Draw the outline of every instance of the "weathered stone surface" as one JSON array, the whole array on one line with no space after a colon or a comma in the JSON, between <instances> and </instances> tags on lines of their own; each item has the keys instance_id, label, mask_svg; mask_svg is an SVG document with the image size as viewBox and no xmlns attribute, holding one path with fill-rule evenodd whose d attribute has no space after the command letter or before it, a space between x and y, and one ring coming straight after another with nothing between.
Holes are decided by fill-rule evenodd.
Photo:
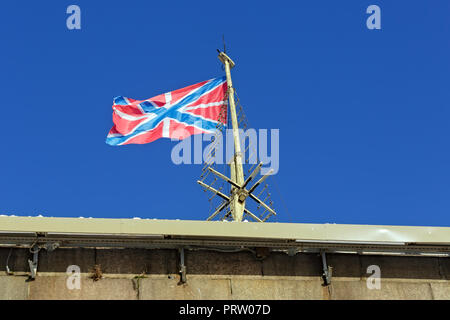
<instances>
[{"instance_id":1,"label":"weathered stone surface","mask_svg":"<svg viewBox=\"0 0 450 320\"><path fill-rule=\"evenodd\" d=\"M154 279L146 278L140 279L139 288L139 299L146 300L151 300L155 299L168 300L193 299L204 300L231 299L230 281L226 279L215 279L196 277L188 277L187 284L178 285L178 279Z\"/></svg>"},{"instance_id":2,"label":"weathered stone surface","mask_svg":"<svg viewBox=\"0 0 450 320\"><path fill-rule=\"evenodd\" d=\"M28 283L24 281L28 278L27 277L5 276L0 276L0 300L23 300L27 299L28 295Z\"/></svg>"},{"instance_id":3,"label":"weathered stone surface","mask_svg":"<svg viewBox=\"0 0 450 320\"><path fill-rule=\"evenodd\" d=\"M45 300L49 299L56 300L76 300L80 299L99 300L111 300L115 299L126 300L137 299L137 292L134 288L133 283L131 279L111 279L107 278L95 281L87 277L81 277L81 284L80 289L69 290L66 284L67 278L66 276L38 276L36 280L29 283L29 299L34 300Z\"/></svg>"},{"instance_id":4,"label":"weathered stone surface","mask_svg":"<svg viewBox=\"0 0 450 320\"><path fill-rule=\"evenodd\" d=\"M361 266L366 277L370 275L366 273L368 265L378 265L381 270L381 276L384 280L386 278L409 279L424 279L437 280L442 279L439 268L439 263L437 258L425 257L416 257L406 256L408 257L373 255L360 255L361 262Z\"/></svg>"},{"instance_id":5,"label":"weathered stone surface","mask_svg":"<svg viewBox=\"0 0 450 320\"><path fill-rule=\"evenodd\" d=\"M332 276L336 277L355 278L355 280L359 280L365 271L361 271L361 261L359 255L333 254L326 254L327 264L332 267Z\"/></svg>"},{"instance_id":6,"label":"weathered stone surface","mask_svg":"<svg viewBox=\"0 0 450 320\"><path fill-rule=\"evenodd\" d=\"M320 280L278 280L256 279L239 279L233 278L231 281L231 298L237 300L248 299L275 300L279 299L300 300L325 299Z\"/></svg>"},{"instance_id":7,"label":"weathered stone surface","mask_svg":"<svg viewBox=\"0 0 450 320\"><path fill-rule=\"evenodd\" d=\"M244 252L226 253L211 251L185 251L185 262L188 274L193 274L198 275L202 274L209 275L262 275L261 262L257 260L251 252Z\"/></svg>"},{"instance_id":8,"label":"weathered stone surface","mask_svg":"<svg viewBox=\"0 0 450 320\"><path fill-rule=\"evenodd\" d=\"M97 249L96 254L95 264L100 265L103 273L108 274L140 274L147 271L147 265L149 262L148 255L148 251L144 249L118 249L114 250L108 249Z\"/></svg>"},{"instance_id":9,"label":"weathered stone surface","mask_svg":"<svg viewBox=\"0 0 450 320\"><path fill-rule=\"evenodd\" d=\"M72 249L67 249L59 248L55 250L50 252L49 252L42 248L39 253L38 272L57 272L66 273L67 269L70 265L77 265L80 269L82 273L86 273L91 272L92 268L95 263L95 249L84 249L80 248Z\"/></svg>"},{"instance_id":10,"label":"weathered stone surface","mask_svg":"<svg viewBox=\"0 0 450 320\"><path fill-rule=\"evenodd\" d=\"M434 282L430 284L431 286L432 291L433 295L433 299L440 300L450 300L450 283L448 282Z\"/></svg>"},{"instance_id":11,"label":"weathered stone surface","mask_svg":"<svg viewBox=\"0 0 450 320\"><path fill-rule=\"evenodd\" d=\"M303 276L308 277L321 276L322 272L322 267L320 257L318 254L308 254L300 253L293 256L289 256L283 253L276 253L272 252L267 258L262 261L262 275L267 276Z\"/></svg>"},{"instance_id":12,"label":"weathered stone surface","mask_svg":"<svg viewBox=\"0 0 450 320\"><path fill-rule=\"evenodd\" d=\"M100 265L103 272L107 274L140 274L144 273L149 274L169 274L177 272L177 250L158 250L136 249L97 249L96 254L96 264Z\"/></svg>"},{"instance_id":13,"label":"weathered stone surface","mask_svg":"<svg viewBox=\"0 0 450 320\"><path fill-rule=\"evenodd\" d=\"M442 258L438 258L438 260L439 268L442 279L450 280L450 258L446 258L440 257Z\"/></svg>"},{"instance_id":14,"label":"weathered stone surface","mask_svg":"<svg viewBox=\"0 0 450 320\"><path fill-rule=\"evenodd\" d=\"M12 272L29 272L29 268L27 260L32 258L32 254L30 253L28 249L19 249L15 248L11 250L10 248L0 248L0 261L3 263L0 263L0 271L6 271L6 262L9 256L8 266Z\"/></svg>"},{"instance_id":15,"label":"weathered stone surface","mask_svg":"<svg viewBox=\"0 0 450 320\"><path fill-rule=\"evenodd\" d=\"M179 257L177 250L148 250L148 256L147 273L150 274L159 275L163 274L165 275L178 273L179 267L178 269Z\"/></svg>"},{"instance_id":16,"label":"weathered stone surface","mask_svg":"<svg viewBox=\"0 0 450 320\"><path fill-rule=\"evenodd\" d=\"M399 282L384 280L382 280L380 289L368 289L365 279L360 281L332 281L331 288L331 299L336 300L382 300L386 299L399 300L418 300L431 299L433 298L430 284L425 282L420 282L416 283L412 282Z\"/></svg>"}]
</instances>

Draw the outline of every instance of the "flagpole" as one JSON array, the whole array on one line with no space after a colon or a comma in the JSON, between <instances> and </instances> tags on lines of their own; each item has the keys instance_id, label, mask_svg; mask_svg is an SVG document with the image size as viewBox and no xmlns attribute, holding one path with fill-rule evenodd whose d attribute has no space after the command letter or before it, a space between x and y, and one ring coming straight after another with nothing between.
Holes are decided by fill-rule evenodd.
<instances>
[{"instance_id":1,"label":"flagpole","mask_svg":"<svg viewBox=\"0 0 450 320\"><path fill-rule=\"evenodd\" d=\"M231 179L241 187L244 183L244 178L242 156L239 133L239 129L234 98L234 89L232 83L231 74L230 70L236 65L224 52L219 52L219 58L222 62L224 64L228 89L228 95L234 142L234 148L235 152L234 157L230 164L232 173ZM231 211L234 221L242 221L245 205L245 200L246 196L238 194L239 188L232 188L231 203Z\"/></svg>"},{"instance_id":2,"label":"flagpole","mask_svg":"<svg viewBox=\"0 0 450 320\"><path fill-rule=\"evenodd\" d=\"M220 60L224 65L227 82L227 95L234 141L234 156L230 163L230 178L223 174L215 170L210 166L207 168L215 177L214 181L210 184L203 182L208 175L205 171L201 174L202 179L197 181L206 191L210 191L214 194L210 200L216 195L220 197L223 201L207 219L209 221L215 218L220 212L229 207L230 211L226 212L222 219L228 219L231 213L232 219L236 222L242 222L244 214L257 222L263 222L276 213L272 208L272 201L269 205L265 204L266 199L262 201L259 197L265 189L267 184L257 197L253 194L254 190L268 178L273 172L273 168L264 174L260 179L255 182L254 181L264 163L260 162L254 169L244 180L243 159L246 155L241 152L240 132L234 97L234 90L230 71L235 65L231 58L226 55L226 53L218 50ZM258 204L258 209L261 205L265 210L259 217L246 208L246 199L249 197ZM218 178L232 185L230 195L221 192L222 187L216 189L212 186ZM264 218L262 217L266 211L270 212Z\"/></svg>"}]
</instances>

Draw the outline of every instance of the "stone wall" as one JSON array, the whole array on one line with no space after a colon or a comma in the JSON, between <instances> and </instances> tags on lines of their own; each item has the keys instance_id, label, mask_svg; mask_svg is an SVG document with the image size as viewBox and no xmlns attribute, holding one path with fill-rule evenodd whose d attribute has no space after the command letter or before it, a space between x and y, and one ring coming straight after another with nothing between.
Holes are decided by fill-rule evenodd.
<instances>
[{"instance_id":1,"label":"stone wall","mask_svg":"<svg viewBox=\"0 0 450 320\"><path fill-rule=\"evenodd\" d=\"M180 283L179 264L180 258L177 250L161 249L57 249L51 252L41 250L39 254L38 275L34 281L28 281L29 270L27 260L33 256L27 249L16 249L0 248L0 299L450 299L450 259L433 257L406 257L377 255L327 254L327 261L332 268L332 277L330 286L323 286L322 271L322 263L320 255L311 253L300 253L294 256L273 251L264 258L258 257L252 252L185 251L185 262L187 273L187 283ZM66 284L68 277L66 270L69 265L76 265L80 267L81 275L80 289L69 290ZM381 289L368 289L366 284L368 276L367 267L371 265L379 265L381 272ZM92 278L96 264L101 269L101 278L95 282ZM7 260L13 275L7 275L5 266Z\"/></svg>"}]
</instances>

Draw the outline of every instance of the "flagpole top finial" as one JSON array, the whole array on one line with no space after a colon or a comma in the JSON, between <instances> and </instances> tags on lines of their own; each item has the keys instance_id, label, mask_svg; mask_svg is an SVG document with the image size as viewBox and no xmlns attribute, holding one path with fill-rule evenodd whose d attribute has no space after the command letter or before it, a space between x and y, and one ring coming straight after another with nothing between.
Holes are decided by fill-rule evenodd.
<instances>
[{"instance_id":1,"label":"flagpole top finial","mask_svg":"<svg viewBox=\"0 0 450 320\"><path fill-rule=\"evenodd\" d=\"M227 61L229 63L230 67L230 69L234 67L235 65L234 61L226 54L223 52L219 50L217 50L219 53L218 57L224 65Z\"/></svg>"}]
</instances>

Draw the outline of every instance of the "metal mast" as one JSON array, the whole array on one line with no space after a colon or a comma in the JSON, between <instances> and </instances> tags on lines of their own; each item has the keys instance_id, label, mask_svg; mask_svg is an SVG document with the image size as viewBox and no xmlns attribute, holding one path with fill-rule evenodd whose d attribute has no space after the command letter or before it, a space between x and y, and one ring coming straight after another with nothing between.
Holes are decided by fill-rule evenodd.
<instances>
[{"instance_id":1,"label":"metal mast","mask_svg":"<svg viewBox=\"0 0 450 320\"><path fill-rule=\"evenodd\" d=\"M253 193L258 186L264 182L273 171L269 171L248 189L246 188L249 184L256 176L260 171L263 163L259 163L250 175L244 180L243 159L243 155L241 149L239 130L239 125L237 117L236 108L234 97L235 95L231 77L231 70L235 65L232 59L224 52L219 51L219 58L224 65L227 81L228 97L234 142L234 156L230 164L230 177L228 177L210 167L207 169L217 177L227 182L231 185L231 191L230 195L226 195L219 190L213 188L212 184L209 185L201 180L197 181L206 191L210 191L224 200L225 200L207 220L211 220L214 218L229 205L231 211L224 216L231 214L234 221L239 222L243 220L244 215L248 215L254 220L258 222L263 222L276 213L273 209L258 198ZM264 218L259 218L248 210L245 204L248 196L270 213Z\"/></svg>"},{"instance_id":2,"label":"metal mast","mask_svg":"<svg viewBox=\"0 0 450 320\"><path fill-rule=\"evenodd\" d=\"M227 81L229 105L231 118L234 142L234 147L235 153L232 162L230 163L231 179L233 181L240 186L244 183L244 178L241 147L239 133L239 129L234 98L234 90L231 77L231 70L236 64L223 52L219 52L219 58L224 65ZM231 203L231 210L234 221L242 221L245 205L245 200L246 196L239 197L238 188L232 186Z\"/></svg>"}]
</instances>

